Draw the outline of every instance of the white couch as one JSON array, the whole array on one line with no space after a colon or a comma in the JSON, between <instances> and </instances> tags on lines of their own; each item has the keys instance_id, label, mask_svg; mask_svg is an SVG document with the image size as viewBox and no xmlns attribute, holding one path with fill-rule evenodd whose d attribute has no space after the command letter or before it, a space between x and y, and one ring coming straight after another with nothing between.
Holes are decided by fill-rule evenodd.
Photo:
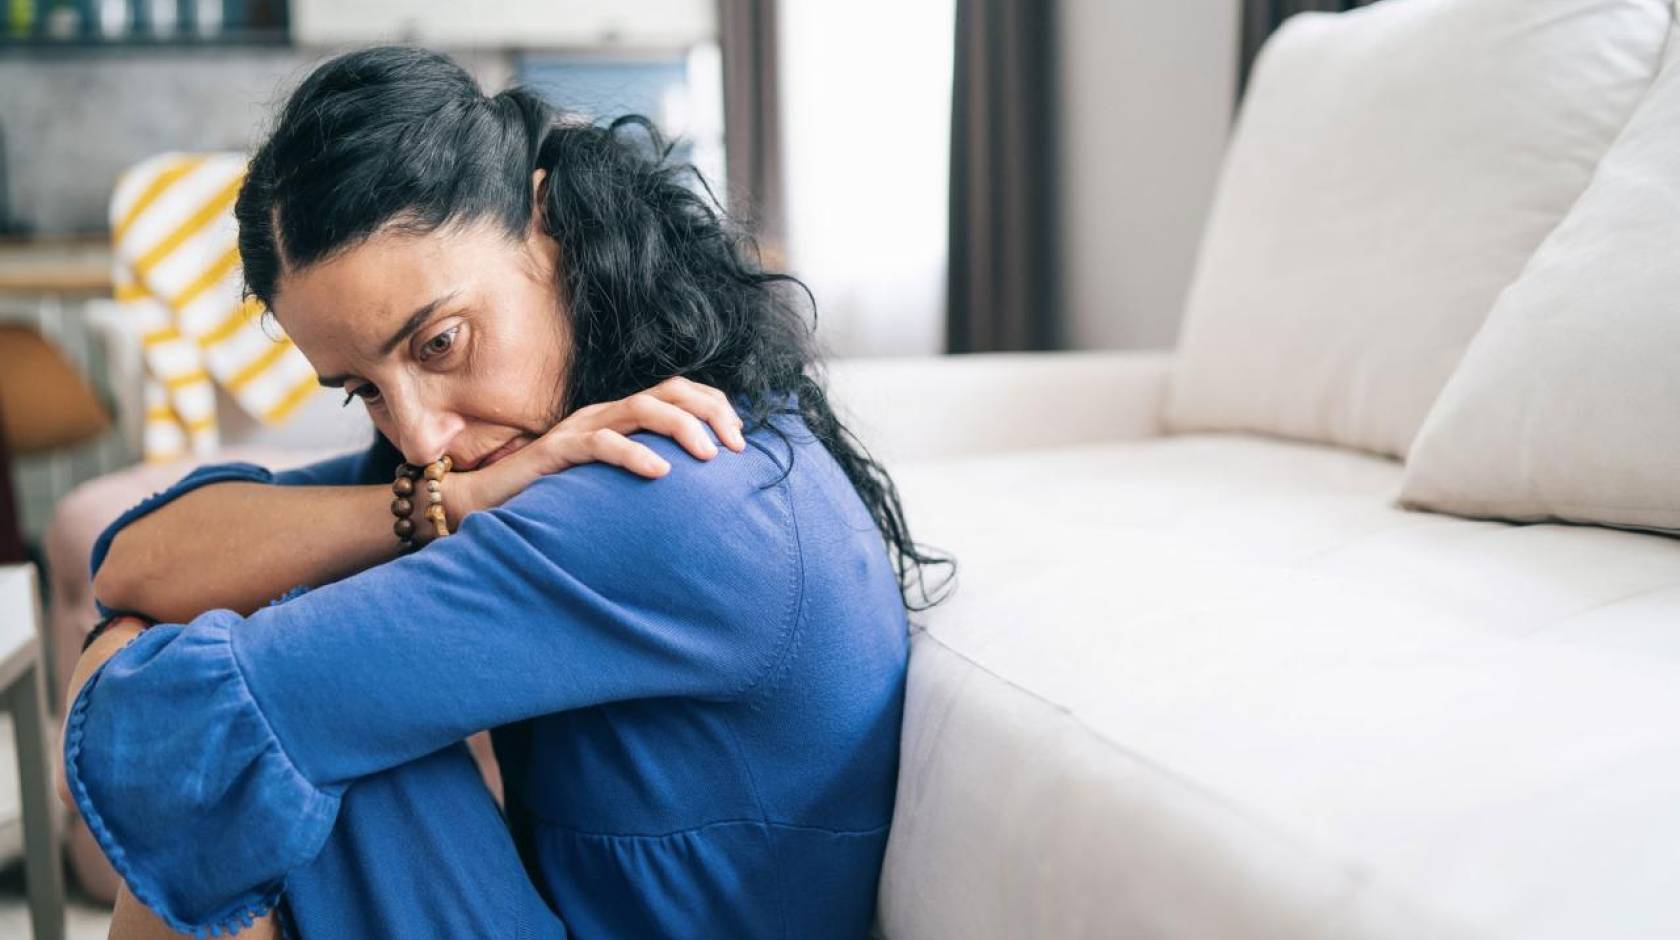
<instances>
[{"instance_id":1,"label":"white couch","mask_svg":"<svg viewBox=\"0 0 1680 940\"><path fill-rule=\"evenodd\" d=\"M1646 98L1680 94L1680 47L1667 3L1608 0L1389 0L1357 12L1292 19L1263 52L1233 137L1193 281L1181 345L1172 353L1075 354L844 364L834 393L895 470L916 538L959 557L959 588L914 637L897 806L880 892L880 929L892 940L1025 937L1234 938L1680 938L1680 538L1597 527L1461 519L1399 508L1410 442L1489 310L1571 209ZM1680 176L1680 148L1650 148L1621 155L1618 182ZM1631 382L1593 392L1627 422L1654 408L1670 422L1680 409ZM1572 455L1571 482L1599 467L1610 508L1633 452ZM1513 400L1514 441L1558 439L1534 401ZM1592 370L1568 367L1518 384L1565 389ZM1552 273L1513 296L1531 310L1558 278ZM1497 447L1484 460L1511 460L1513 477L1548 478ZM1551 257L1585 242L1582 219ZM1680 355L1666 326L1649 342Z\"/></svg>"},{"instance_id":2,"label":"white couch","mask_svg":"<svg viewBox=\"0 0 1680 940\"><path fill-rule=\"evenodd\" d=\"M959 559L959 588L914 637L896 812L880 893L880 929L890 939L1031 937L1224 938L1648 938L1680 935L1680 538L1588 526L1477 521L1399 508L1407 445L1494 300L1571 206L1679 43L1668 41L1667 4L1584 0L1388 0L1355 13L1293 20L1262 54L1219 186L1178 351L843 364L834 393L895 470L915 537ZM1651 173L1680 173L1679 151Z\"/></svg>"},{"instance_id":3,"label":"white couch","mask_svg":"<svg viewBox=\"0 0 1680 940\"><path fill-rule=\"evenodd\" d=\"M863 435L891 454L916 537L959 558L959 587L914 639L896 814L881 890L881 924L889 939L1011 937L1241 938L1646 937L1680 936L1680 551L1680 539L1592 528L1469 521L1396 508L1402 466L1394 459L1246 434L1163 434L1159 410L1171 365L1166 353L1120 353L851 364L836 371L837 395L858 404Z\"/></svg>"}]
</instances>

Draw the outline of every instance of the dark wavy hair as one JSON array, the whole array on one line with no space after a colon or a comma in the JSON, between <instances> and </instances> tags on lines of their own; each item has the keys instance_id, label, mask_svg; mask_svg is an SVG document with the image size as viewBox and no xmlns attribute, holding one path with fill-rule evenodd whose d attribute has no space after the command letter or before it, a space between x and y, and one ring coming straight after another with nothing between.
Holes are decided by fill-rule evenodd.
<instances>
[{"instance_id":1,"label":"dark wavy hair","mask_svg":"<svg viewBox=\"0 0 1680 940\"><path fill-rule=\"evenodd\" d=\"M675 375L706 383L750 405L741 416L749 429L766 426L788 443L770 416L786 412L790 393L805 424L840 465L868 509L887 545L907 608L920 611L942 599L953 584L954 561L913 543L892 478L837 417L826 397L814 329L814 301L803 284L785 273L764 271L752 237L718 208L695 168L669 160L670 150L649 120L632 114L603 125L568 118L527 87L512 87L488 98L465 70L441 54L410 46L379 46L343 54L318 67L292 93L270 135L253 155L235 207L246 294L269 306L282 272L322 261L385 229L427 234L448 225L489 221L513 239L526 233L534 210L530 180L539 167L547 171L538 193L542 223L561 249L560 284L572 340L560 401L564 412L634 394ZM927 565L947 569L932 592L923 574Z\"/></svg>"}]
</instances>

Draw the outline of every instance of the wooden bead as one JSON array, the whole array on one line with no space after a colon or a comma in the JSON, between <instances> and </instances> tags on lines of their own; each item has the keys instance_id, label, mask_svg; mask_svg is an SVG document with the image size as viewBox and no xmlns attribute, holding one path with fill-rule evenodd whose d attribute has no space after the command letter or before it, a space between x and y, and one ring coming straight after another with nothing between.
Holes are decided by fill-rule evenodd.
<instances>
[{"instance_id":1,"label":"wooden bead","mask_svg":"<svg viewBox=\"0 0 1680 940\"><path fill-rule=\"evenodd\" d=\"M440 462L441 462L445 471L451 470L453 467L453 462L451 456L446 455L441 458Z\"/></svg>"},{"instance_id":2,"label":"wooden bead","mask_svg":"<svg viewBox=\"0 0 1680 940\"><path fill-rule=\"evenodd\" d=\"M411 517L416 500L410 498L418 489L416 481L425 479L429 505L424 518L432 523L437 536L441 537L449 534L442 504L441 479L453 466L453 460L446 456L423 467L404 462L397 467L392 489L395 497L390 506L395 519L393 530L403 551L414 551L420 547L414 537L416 524Z\"/></svg>"}]
</instances>

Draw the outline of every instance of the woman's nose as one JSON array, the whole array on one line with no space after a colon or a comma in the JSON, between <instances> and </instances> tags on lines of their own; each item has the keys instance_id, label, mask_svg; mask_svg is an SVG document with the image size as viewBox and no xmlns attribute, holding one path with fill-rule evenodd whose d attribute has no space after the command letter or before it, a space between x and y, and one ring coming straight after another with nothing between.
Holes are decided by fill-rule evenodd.
<instances>
[{"instance_id":1,"label":"woman's nose","mask_svg":"<svg viewBox=\"0 0 1680 940\"><path fill-rule=\"evenodd\" d=\"M417 465L428 463L442 457L461 426L460 418L448 412L426 407L417 403L410 405L396 416L397 445L409 463Z\"/></svg>"}]
</instances>

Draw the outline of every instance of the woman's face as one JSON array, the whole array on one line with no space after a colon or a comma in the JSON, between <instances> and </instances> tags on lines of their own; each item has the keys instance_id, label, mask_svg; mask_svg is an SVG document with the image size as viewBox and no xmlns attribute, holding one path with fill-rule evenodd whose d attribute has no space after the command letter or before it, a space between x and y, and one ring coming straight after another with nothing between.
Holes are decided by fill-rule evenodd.
<instances>
[{"instance_id":1,"label":"woman's face","mask_svg":"<svg viewBox=\"0 0 1680 940\"><path fill-rule=\"evenodd\" d=\"M414 465L449 455L459 470L470 470L506 456L547 431L558 421L567 338L557 285L558 244L535 224L522 242L511 242L490 224L411 235L384 231L331 259L282 276L273 304L275 317L326 384L361 398L375 425Z\"/></svg>"}]
</instances>

